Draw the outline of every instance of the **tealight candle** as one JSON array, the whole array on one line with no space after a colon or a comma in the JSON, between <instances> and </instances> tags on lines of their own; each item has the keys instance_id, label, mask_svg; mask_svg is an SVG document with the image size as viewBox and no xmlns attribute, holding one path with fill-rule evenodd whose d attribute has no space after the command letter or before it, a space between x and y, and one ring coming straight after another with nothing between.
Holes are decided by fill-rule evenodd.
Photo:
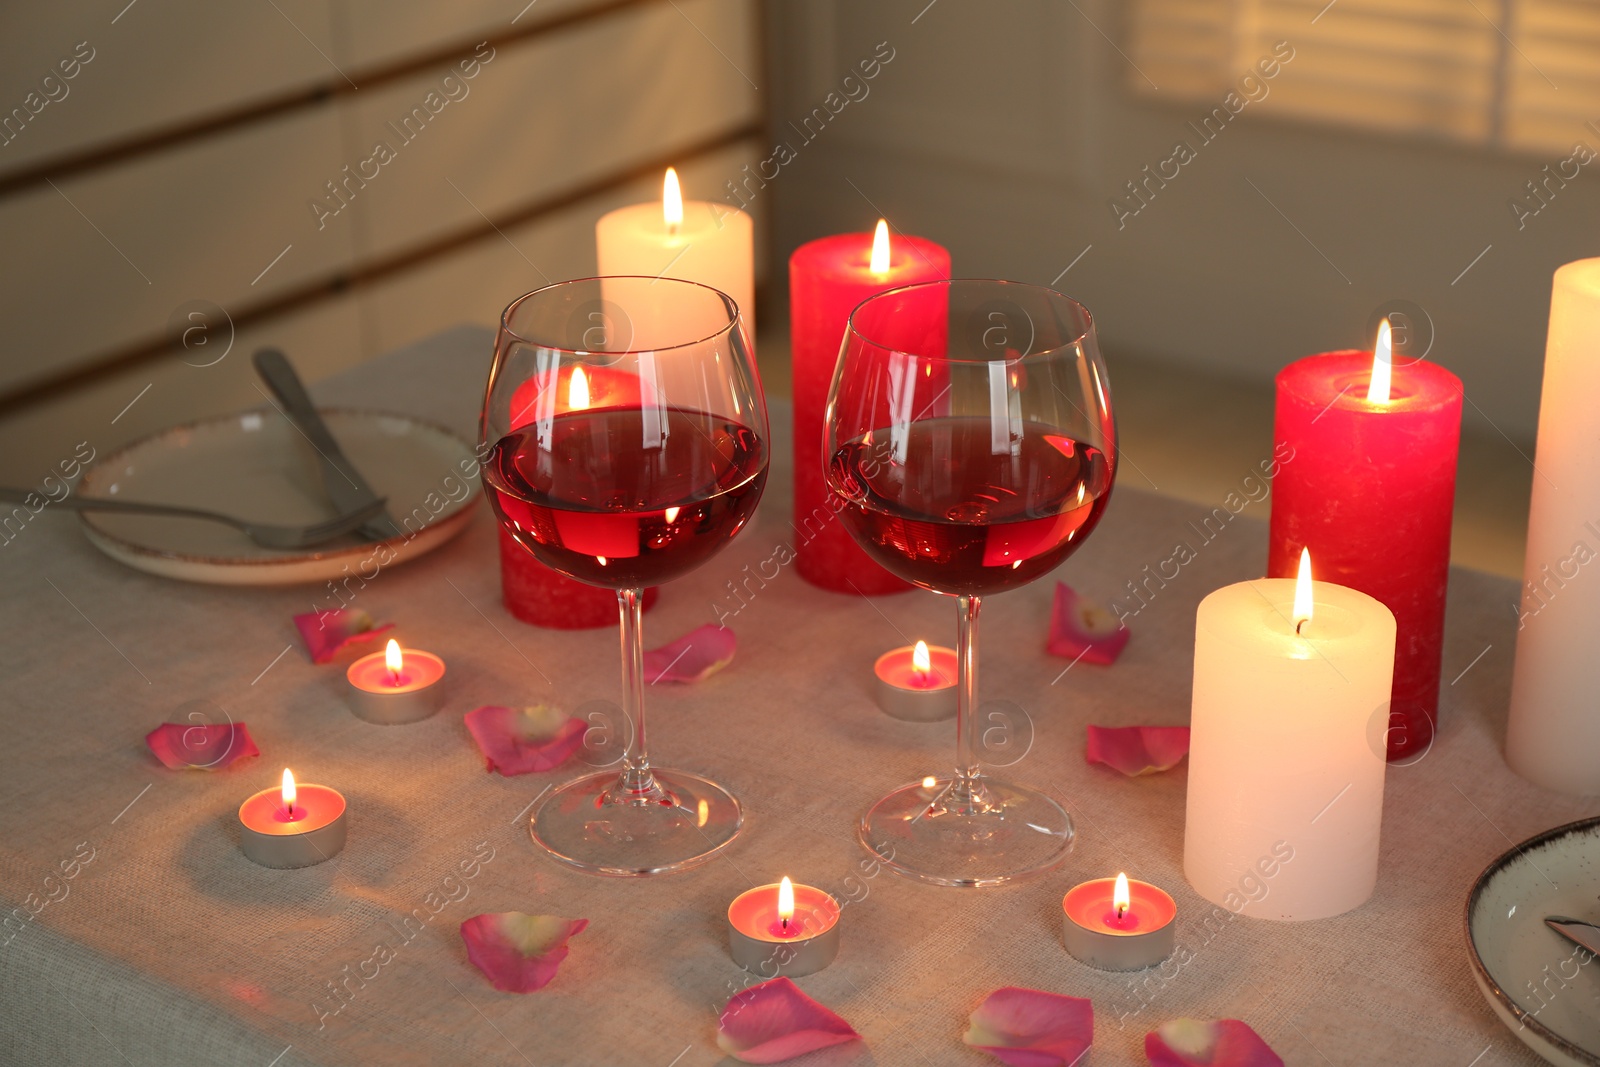
<instances>
[{"instance_id":1,"label":"tealight candle","mask_svg":"<svg viewBox=\"0 0 1600 1067\"><path fill-rule=\"evenodd\" d=\"M330 787L312 784L297 785L290 771L285 769L280 788L263 790L248 798L240 807L238 815L241 826L241 849L247 858L263 867L289 869L310 866L331 858L343 849L346 839L346 802L342 795Z\"/></svg>"},{"instance_id":2,"label":"tealight candle","mask_svg":"<svg viewBox=\"0 0 1600 1067\"><path fill-rule=\"evenodd\" d=\"M397 641L390 639L384 652L371 654L355 661L347 670L348 700L352 712L366 721L388 725L415 722L432 715L441 705L441 682L445 673L445 664L441 658L431 653L412 649L402 650Z\"/></svg>"},{"instance_id":3,"label":"tealight candle","mask_svg":"<svg viewBox=\"0 0 1600 1067\"><path fill-rule=\"evenodd\" d=\"M1173 897L1154 885L1131 879L1120 873L1115 879L1105 878L1079 884L1065 894L1062 902L1064 942L1069 953L1084 963L1102 970L1123 971L1139 970L1163 962L1174 950L1176 906Z\"/></svg>"},{"instance_id":4,"label":"tealight candle","mask_svg":"<svg viewBox=\"0 0 1600 1067\"><path fill-rule=\"evenodd\" d=\"M730 955L741 968L768 978L779 976L800 977L821 970L833 961L838 951L840 908L838 901L825 891L806 885L795 885L785 876L780 883L751 888L734 899L728 910Z\"/></svg>"},{"instance_id":5,"label":"tealight candle","mask_svg":"<svg viewBox=\"0 0 1600 1067\"><path fill-rule=\"evenodd\" d=\"M956 713L957 656L953 649L929 645L919 640L916 645L897 648L879 657L873 666L876 677L876 702L886 714L901 720L931 722L952 718Z\"/></svg>"}]
</instances>

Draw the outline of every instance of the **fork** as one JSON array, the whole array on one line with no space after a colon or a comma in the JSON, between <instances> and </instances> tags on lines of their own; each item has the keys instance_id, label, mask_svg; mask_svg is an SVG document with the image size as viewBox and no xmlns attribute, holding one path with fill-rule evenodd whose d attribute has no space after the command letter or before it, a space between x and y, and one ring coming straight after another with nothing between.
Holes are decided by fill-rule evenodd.
<instances>
[{"instance_id":1,"label":"fork","mask_svg":"<svg viewBox=\"0 0 1600 1067\"><path fill-rule=\"evenodd\" d=\"M383 511L386 499L376 500L365 506L323 522L306 526L287 526L249 521L220 513L186 507L75 496L69 496L58 500L51 500L51 505L72 510L183 517L222 523L236 527L262 547L280 549L301 549L324 543L354 530ZM34 490L0 487L0 502L27 504L44 496Z\"/></svg>"}]
</instances>

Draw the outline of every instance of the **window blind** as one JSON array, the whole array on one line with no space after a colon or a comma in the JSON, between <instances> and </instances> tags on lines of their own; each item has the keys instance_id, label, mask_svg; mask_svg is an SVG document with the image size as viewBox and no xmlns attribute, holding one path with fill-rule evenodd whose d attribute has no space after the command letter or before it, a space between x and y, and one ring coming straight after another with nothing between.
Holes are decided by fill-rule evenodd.
<instances>
[{"instance_id":1,"label":"window blind","mask_svg":"<svg viewBox=\"0 0 1600 1067\"><path fill-rule=\"evenodd\" d=\"M1272 113L1399 135L1418 136L1541 154L1569 152L1578 140L1600 145L1600 102L1600 2L1593 0L1287 0L1134 0L1129 13L1129 85L1146 98L1220 102L1281 41L1290 42L1295 56L1252 107Z\"/></svg>"}]
</instances>

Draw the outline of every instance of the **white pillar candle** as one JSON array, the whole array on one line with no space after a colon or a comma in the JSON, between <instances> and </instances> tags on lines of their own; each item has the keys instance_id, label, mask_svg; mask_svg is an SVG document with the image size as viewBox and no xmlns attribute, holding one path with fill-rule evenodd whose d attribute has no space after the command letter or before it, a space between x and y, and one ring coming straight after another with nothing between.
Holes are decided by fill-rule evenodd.
<instances>
[{"instance_id":1,"label":"white pillar candle","mask_svg":"<svg viewBox=\"0 0 1600 1067\"><path fill-rule=\"evenodd\" d=\"M1201 896L1238 914L1281 920L1315 919L1349 911L1369 898L1376 881L1385 771L1385 742L1397 630L1391 611L1369 595L1325 582L1310 582L1308 570L1304 582L1311 603L1296 610L1296 579L1269 579L1235 584L1213 592L1200 603L1197 620L1184 864L1187 879Z\"/></svg>"},{"instance_id":2,"label":"white pillar candle","mask_svg":"<svg viewBox=\"0 0 1600 1067\"><path fill-rule=\"evenodd\" d=\"M682 201L676 174L669 169L661 201L637 204L611 211L598 220L596 233L599 276L636 275L679 278L709 286L729 295L738 305L750 343L754 344L755 326L753 263L753 226L750 216L725 204L703 201Z\"/></svg>"},{"instance_id":3,"label":"white pillar candle","mask_svg":"<svg viewBox=\"0 0 1600 1067\"><path fill-rule=\"evenodd\" d=\"M1600 632L1600 575L1585 573L1585 565L1600 557L1600 441L1596 437L1593 408L1600 391L1600 257L1562 265L1555 273L1547 341L1524 572L1506 748L1507 761L1515 772L1542 786L1574 794L1600 793L1600 714L1595 713L1596 692L1600 690L1600 659L1594 652L1595 633Z\"/></svg>"}]
</instances>

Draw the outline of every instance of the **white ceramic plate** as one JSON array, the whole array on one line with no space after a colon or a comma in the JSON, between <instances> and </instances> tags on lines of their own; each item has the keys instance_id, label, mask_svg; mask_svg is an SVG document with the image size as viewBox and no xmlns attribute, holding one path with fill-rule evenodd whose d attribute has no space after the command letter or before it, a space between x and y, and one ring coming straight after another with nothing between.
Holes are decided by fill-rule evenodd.
<instances>
[{"instance_id":1,"label":"white ceramic plate","mask_svg":"<svg viewBox=\"0 0 1600 1067\"><path fill-rule=\"evenodd\" d=\"M1519 1039L1550 1063L1562 1065L1600 1065L1600 962L1544 924L1545 917L1555 915L1600 923L1600 817L1567 824L1531 838L1500 856L1480 875L1469 894L1466 918L1467 937L1474 975L1492 1009Z\"/></svg>"},{"instance_id":2,"label":"white ceramic plate","mask_svg":"<svg viewBox=\"0 0 1600 1067\"><path fill-rule=\"evenodd\" d=\"M374 566L391 566L439 546L463 529L479 496L474 449L447 430L409 416L348 409L319 409L331 432L405 532L380 546L349 536L307 550L285 551L260 547L240 531L219 523L180 518L80 512L88 539L107 555L139 570L167 577L214 584L273 585L321 581L350 573L372 578ZM307 440L278 412L263 409L167 429L106 456L87 470L78 490L85 495L197 507L275 524L311 524L331 517L331 507L322 488L318 457Z\"/></svg>"}]
</instances>

